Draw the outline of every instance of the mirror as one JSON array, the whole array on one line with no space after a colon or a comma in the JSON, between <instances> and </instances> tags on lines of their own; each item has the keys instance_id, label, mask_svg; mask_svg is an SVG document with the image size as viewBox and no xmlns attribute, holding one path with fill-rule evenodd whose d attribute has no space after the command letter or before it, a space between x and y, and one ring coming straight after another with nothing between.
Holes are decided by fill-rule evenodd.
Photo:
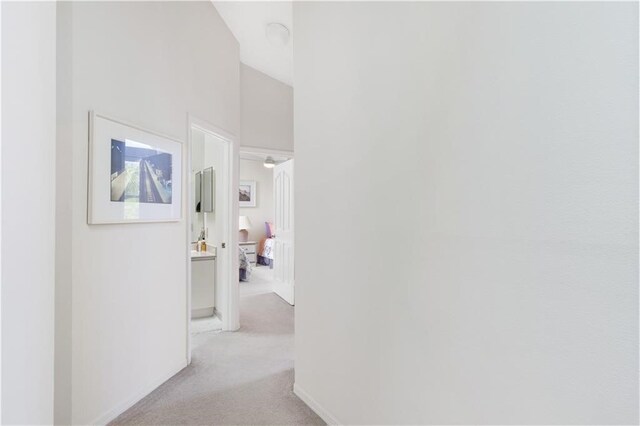
<instances>
[{"instance_id":1,"label":"mirror","mask_svg":"<svg viewBox=\"0 0 640 426\"><path fill-rule=\"evenodd\" d=\"M207 212L213 212L215 207L215 178L214 169L211 167L204 169L203 173L202 184L202 194L201 198L202 202L202 211Z\"/></svg>"}]
</instances>

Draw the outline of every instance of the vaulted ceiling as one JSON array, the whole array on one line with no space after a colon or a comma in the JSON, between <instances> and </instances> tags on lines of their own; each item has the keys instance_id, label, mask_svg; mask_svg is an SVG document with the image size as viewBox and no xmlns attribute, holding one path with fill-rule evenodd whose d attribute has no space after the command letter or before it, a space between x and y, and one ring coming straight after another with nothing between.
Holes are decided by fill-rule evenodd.
<instances>
[{"instance_id":1,"label":"vaulted ceiling","mask_svg":"<svg viewBox=\"0 0 640 426\"><path fill-rule=\"evenodd\" d=\"M225 22L240 44L240 61L288 85L293 85L293 48L292 1L213 1L214 5ZM266 36L266 28L268 23L278 23L288 27L290 34L290 38L287 44L283 46L271 43Z\"/></svg>"}]
</instances>

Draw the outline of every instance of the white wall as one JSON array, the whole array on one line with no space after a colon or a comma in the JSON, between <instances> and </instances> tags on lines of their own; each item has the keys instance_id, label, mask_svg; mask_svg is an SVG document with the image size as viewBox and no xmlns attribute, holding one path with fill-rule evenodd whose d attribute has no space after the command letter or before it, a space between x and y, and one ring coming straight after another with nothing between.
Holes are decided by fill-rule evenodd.
<instances>
[{"instance_id":1,"label":"white wall","mask_svg":"<svg viewBox=\"0 0 640 426\"><path fill-rule=\"evenodd\" d=\"M227 241L225 223L223 217L227 204L225 197L225 187L230 184L224 179L227 172L225 169L225 142L209 134L204 134L204 154L203 156L204 168L213 167L214 171L214 211L206 214L207 244L216 248L217 251L214 294L216 314L221 317L227 313L225 304L223 300L224 289L226 280L224 277L223 257L228 254L221 247L223 242L228 243L230 248L234 246ZM230 251L231 255L235 255L235 251Z\"/></svg>"},{"instance_id":2,"label":"white wall","mask_svg":"<svg viewBox=\"0 0 640 426\"><path fill-rule=\"evenodd\" d=\"M1 147L2 133L2 113L1 115L2 108L1 106L2 102L0 102L0 423L2 419L2 337L2 294L1 290L2 274L2 246L1 242L2 238L2 202L1 204L2 196L2 151ZM0 65L2 63L1 57L2 33L2 7L0 7ZM2 67L0 66L0 100L2 97Z\"/></svg>"},{"instance_id":3,"label":"white wall","mask_svg":"<svg viewBox=\"0 0 640 426\"><path fill-rule=\"evenodd\" d=\"M56 75L58 92L56 102L57 113L56 160L56 211L55 276L55 333L54 420L55 424L71 425L72 373L71 360L72 342L71 330L72 322L72 237L71 233L74 209L71 202L73 190L73 171L69 160L73 155L73 121L71 83L73 77L72 50L66 46L71 46L73 34L71 30L72 18L70 11L71 2L57 2L57 40Z\"/></svg>"},{"instance_id":4,"label":"white wall","mask_svg":"<svg viewBox=\"0 0 640 426\"><path fill-rule=\"evenodd\" d=\"M204 148L205 134L193 128L192 133L191 146L191 178L193 183L190 189L192 200L195 200L195 175L198 172L202 172L204 168ZM201 231L204 226L204 212L196 212L196 206L195 201L189 207L192 221L191 230L191 241L194 242L198 240Z\"/></svg>"},{"instance_id":5,"label":"white wall","mask_svg":"<svg viewBox=\"0 0 640 426\"><path fill-rule=\"evenodd\" d=\"M258 242L266 236L265 222L273 222L274 218L273 169L268 169L263 166L263 162L246 159L240 159L240 180L256 181L256 207L241 207L239 210L241 216L247 216L251 222L251 229L248 230L248 240Z\"/></svg>"},{"instance_id":6,"label":"white wall","mask_svg":"<svg viewBox=\"0 0 640 426\"><path fill-rule=\"evenodd\" d=\"M66 62L58 65L68 74L60 77L58 91L65 99L58 102L66 109L60 112L67 120L58 124L67 130L66 138L59 134L58 149L70 153L64 164L68 171L57 185L65 195L58 202L71 204L69 221L59 224L58 232L71 248L65 253L59 253L56 264L70 268L69 282L58 282L56 286L69 292L72 312L68 327L56 331L71 341L57 359L74 361L70 366L58 361L56 374L71 379L71 399L56 405L56 418L83 424L107 421L184 366L187 361L187 270L189 262L185 245L188 229L187 219L174 223L90 226L86 224L87 200L87 114L90 109L187 141L187 112L234 134L239 134L239 62L238 45L210 2L68 2L58 10L69 24L59 29L59 59ZM183 190L184 215L187 210L186 178Z\"/></svg>"},{"instance_id":7,"label":"white wall","mask_svg":"<svg viewBox=\"0 0 640 426\"><path fill-rule=\"evenodd\" d=\"M296 390L328 417L346 424L456 423L471 424L615 424L638 423L638 3L383 3L303 2L294 4L295 45L296 235Z\"/></svg>"},{"instance_id":8,"label":"white wall","mask_svg":"<svg viewBox=\"0 0 640 426\"><path fill-rule=\"evenodd\" d=\"M293 89L289 86L241 63L241 106L242 146L265 148L286 151L293 151Z\"/></svg>"},{"instance_id":9,"label":"white wall","mask_svg":"<svg viewBox=\"0 0 640 426\"><path fill-rule=\"evenodd\" d=\"M222 220L218 220L220 215L223 214L225 207L223 194L225 183L224 175L225 153L225 142L209 134L204 134L204 151L203 160L204 168L212 167L214 171L214 211L206 213L207 240L215 245L219 244L225 240Z\"/></svg>"},{"instance_id":10,"label":"white wall","mask_svg":"<svg viewBox=\"0 0 640 426\"><path fill-rule=\"evenodd\" d=\"M1 424L48 424L53 423L54 289L55 191L56 72L56 7L54 3L12 3L2 2L2 249L2 287L1 292L2 310L2 417Z\"/></svg>"}]
</instances>

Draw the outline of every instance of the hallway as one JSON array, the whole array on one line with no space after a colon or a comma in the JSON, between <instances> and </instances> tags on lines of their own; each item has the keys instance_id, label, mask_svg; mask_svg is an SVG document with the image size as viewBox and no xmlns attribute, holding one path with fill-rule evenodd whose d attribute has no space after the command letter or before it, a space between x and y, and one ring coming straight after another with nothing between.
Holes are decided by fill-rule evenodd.
<instances>
[{"instance_id":1,"label":"hallway","mask_svg":"<svg viewBox=\"0 0 640 426\"><path fill-rule=\"evenodd\" d=\"M264 278L265 270L255 269L251 281L240 285L241 299L241 329L237 332L211 332L198 334L193 337L192 363L171 379L113 421L112 425L157 424L219 424L323 424L325 423L292 392L294 377L293 364L294 334L293 308L268 289L268 283Z\"/></svg>"}]
</instances>

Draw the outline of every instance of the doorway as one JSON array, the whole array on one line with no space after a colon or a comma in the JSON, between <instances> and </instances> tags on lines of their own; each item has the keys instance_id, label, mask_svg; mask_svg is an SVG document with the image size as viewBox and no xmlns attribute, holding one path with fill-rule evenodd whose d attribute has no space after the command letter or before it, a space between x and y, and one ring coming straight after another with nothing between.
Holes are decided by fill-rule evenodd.
<instances>
[{"instance_id":1,"label":"doorway","mask_svg":"<svg viewBox=\"0 0 640 426\"><path fill-rule=\"evenodd\" d=\"M242 147L240 151L239 173L240 177L238 194L239 216L240 273L240 297L266 293L275 293L290 305L294 305L293 188L293 153L288 151L278 151L263 149Z\"/></svg>"},{"instance_id":2,"label":"doorway","mask_svg":"<svg viewBox=\"0 0 640 426\"><path fill-rule=\"evenodd\" d=\"M187 248L189 264L187 268L188 299L187 314L188 361L191 361L192 332L214 331L219 330L232 331L238 329L237 286L237 253L233 248L237 246L237 234L233 231L236 227L237 205L233 196L237 187L237 164L234 160L237 156L237 149L233 136L203 121L189 117L188 171L189 169L187 213L189 219L187 229Z\"/></svg>"}]
</instances>

